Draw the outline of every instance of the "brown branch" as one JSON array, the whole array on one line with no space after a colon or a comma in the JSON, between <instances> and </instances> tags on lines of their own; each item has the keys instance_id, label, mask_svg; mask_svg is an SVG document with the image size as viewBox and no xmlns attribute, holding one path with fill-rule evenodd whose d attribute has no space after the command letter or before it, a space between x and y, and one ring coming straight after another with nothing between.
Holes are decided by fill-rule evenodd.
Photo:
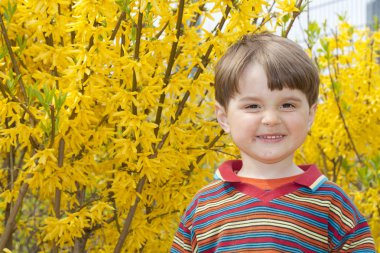
<instances>
[{"instance_id":1,"label":"brown branch","mask_svg":"<svg viewBox=\"0 0 380 253\"><path fill-rule=\"evenodd\" d=\"M7 180L7 188L11 191L13 191L15 179L15 149L14 145L10 145L10 150L7 154L7 158L4 162L6 163L4 167L8 167ZM11 203L7 203L5 210L5 220L6 222L9 218L13 208L13 201L9 202ZM13 246L13 237L12 232L9 237L5 246L7 248L12 250ZM5 122L5 126L7 129L15 127L15 123L9 125L10 118L6 116Z\"/></svg>"},{"instance_id":2,"label":"brown branch","mask_svg":"<svg viewBox=\"0 0 380 253\"><path fill-rule=\"evenodd\" d=\"M373 61L374 47L374 39L371 39L370 46L370 62L372 65ZM371 88L372 70L372 66L369 67L368 80L368 91L369 93Z\"/></svg>"},{"instance_id":3,"label":"brown branch","mask_svg":"<svg viewBox=\"0 0 380 253\"><path fill-rule=\"evenodd\" d=\"M137 194L136 199L134 204L129 211L127 217L124 222L122 230L116 246L113 252L120 252L122 248L123 244L129 233L129 229L133 219L139 203L140 199ZM134 60L139 61L140 48L142 31L143 25L142 23L143 19L143 13L139 10L137 26L136 40L134 52ZM146 181L146 176L143 176L140 180L137 187L137 193L142 194L143 187ZM137 81L136 72L133 68L133 76L132 91L137 91ZM132 113L137 116L137 106L132 103ZM137 148L137 152L141 154L141 145L139 144ZM136 97L138 95L135 95L135 99Z\"/></svg>"},{"instance_id":4,"label":"brown branch","mask_svg":"<svg viewBox=\"0 0 380 253\"><path fill-rule=\"evenodd\" d=\"M339 115L342 121L345 131L346 132L350 143L357 158L360 164L361 163L364 167L364 162L362 161L361 156L358 151L355 144L352 136L347 124L343 111L340 105L340 99L335 88L336 81L334 79L331 73L331 70L329 70L329 75L332 86L332 90L334 97L335 102L339 112ZM328 62L329 66L331 66L331 63L329 59Z\"/></svg>"},{"instance_id":5,"label":"brown branch","mask_svg":"<svg viewBox=\"0 0 380 253\"><path fill-rule=\"evenodd\" d=\"M110 181L107 182L108 198L112 203L114 209L113 212L113 217L115 221L117 231L120 233L121 233L121 228L118 219L118 215L117 210L116 203L115 199L114 194L111 190L112 184L111 182L113 182L115 178L115 173L112 173L112 177ZM113 165L113 169L115 169L115 165Z\"/></svg>"},{"instance_id":6,"label":"brown branch","mask_svg":"<svg viewBox=\"0 0 380 253\"><path fill-rule=\"evenodd\" d=\"M123 11L120 16L115 27L115 28L112 33L110 39L111 41L115 39L116 37L116 35L120 27L123 20L125 20L126 16L126 13Z\"/></svg>"},{"instance_id":7,"label":"brown branch","mask_svg":"<svg viewBox=\"0 0 380 253\"><path fill-rule=\"evenodd\" d=\"M54 48L54 42L52 34L50 34L47 38L44 34L45 38L45 40L47 45ZM59 77L57 66L54 66L54 68L51 72L52 75L56 77ZM56 84L56 89L59 89L59 82L56 78L55 82ZM61 36L61 45L63 46L64 42L63 44L63 39ZM59 10L60 9L60 5L58 5Z\"/></svg>"},{"instance_id":8,"label":"brown branch","mask_svg":"<svg viewBox=\"0 0 380 253\"><path fill-rule=\"evenodd\" d=\"M259 28L263 27L266 23L272 19L273 15L271 17L270 13L272 13L272 9L273 9L276 3L276 0L274 0L271 6L268 10L269 17L267 20L266 17L263 17L259 25L253 33L257 32L259 29Z\"/></svg>"},{"instance_id":9,"label":"brown branch","mask_svg":"<svg viewBox=\"0 0 380 253\"><path fill-rule=\"evenodd\" d=\"M59 142L58 153L58 168L62 168L63 166L64 158L65 142L63 138L61 138ZM55 206L54 208L56 217L59 218L60 216L60 201L61 191L58 189L56 189ZM58 193L56 192L59 191Z\"/></svg>"},{"instance_id":10,"label":"brown branch","mask_svg":"<svg viewBox=\"0 0 380 253\"><path fill-rule=\"evenodd\" d=\"M0 90L4 98L7 98L8 96L8 95L3 86L1 85L0 86ZM0 83L1 84L1 81Z\"/></svg>"},{"instance_id":11,"label":"brown branch","mask_svg":"<svg viewBox=\"0 0 380 253\"><path fill-rule=\"evenodd\" d=\"M138 206L140 199L137 195L133 206L131 208L128 213L128 215L124 223L123 228L114 250L114 253L120 253L123 245L126 238L129 233L129 229ZM136 191L139 195L140 194L142 193L143 187L146 181L146 176L144 176L139 180Z\"/></svg>"},{"instance_id":12,"label":"brown branch","mask_svg":"<svg viewBox=\"0 0 380 253\"><path fill-rule=\"evenodd\" d=\"M227 155L234 158L235 159L239 159L240 156L239 155L235 155L221 150L213 148L209 149L216 152L216 153L220 153L226 155Z\"/></svg>"},{"instance_id":13,"label":"brown branch","mask_svg":"<svg viewBox=\"0 0 380 253\"><path fill-rule=\"evenodd\" d=\"M79 209L83 208L83 204L85 200L86 196L85 195L86 191L86 187L84 186L81 188L80 184L76 181L75 183L77 188L76 196L79 205L77 205L75 206L80 208ZM73 252L76 253L80 253L84 252L86 241L83 237L79 238L75 238L74 243Z\"/></svg>"},{"instance_id":14,"label":"brown branch","mask_svg":"<svg viewBox=\"0 0 380 253\"><path fill-rule=\"evenodd\" d=\"M195 27L198 22L199 21L200 21L201 16L200 12L196 12L195 15L195 16L192 20L189 26L191 27ZM204 11L205 9L205 4L201 4L203 5L199 6L199 10Z\"/></svg>"},{"instance_id":15,"label":"brown branch","mask_svg":"<svg viewBox=\"0 0 380 253\"><path fill-rule=\"evenodd\" d=\"M4 249L6 245L11 234L13 233L16 222L16 217L21 207L24 198L27 192L29 187L28 183L23 182L20 188L18 197L10 213L3 232L0 238L0 253ZM29 174L25 178L28 179L33 175Z\"/></svg>"},{"instance_id":16,"label":"brown branch","mask_svg":"<svg viewBox=\"0 0 380 253\"><path fill-rule=\"evenodd\" d=\"M283 37L287 37L294 23L296 18L301 14L301 7L303 0L299 0L299 1L296 5L296 7L300 10L298 11L293 12L293 16L285 32L284 34L283 32Z\"/></svg>"},{"instance_id":17,"label":"brown branch","mask_svg":"<svg viewBox=\"0 0 380 253\"><path fill-rule=\"evenodd\" d=\"M154 36L155 39L159 39L159 38L162 34L169 24L169 22L166 22L162 29Z\"/></svg>"},{"instance_id":18,"label":"brown branch","mask_svg":"<svg viewBox=\"0 0 380 253\"><path fill-rule=\"evenodd\" d=\"M0 22L1 30L9 55L11 59L12 64L14 71L19 78L18 81L23 95L25 100L26 104L28 104L28 99L24 84L22 78L21 72L12 49L10 40L9 39L7 31L2 18L2 14L0 14Z\"/></svg>"},{"instance_id":19,"label":"brown branch","mask_svg":"<svg viewBox=\"0 0 380 253\"><path fill-rule=\"evenodd\" d=\"M214 138L209 144L206 149L211 149L224 134L224 132L225 131L221 130L218 135L214 137ZM192 163L189 167L189 169L185 174L189 177L192 173L195 168L193 164ZM197 164L200 163L200 162L206 154L205 152L197 157L196 162Z\"/></svg>"},{"instance_id":20,"label":"brown branch","mask_svg":"<svg viewBox=\"0 0 380 253\"><path fill-rule=\"evenodd\" d=\"M186 91L183 98L182 99L178 106L177 110L175 114L175 118L171 120L171 124L173 125L179 118L179 117L182 113L184 108L187 101L190 96L190 92ZM209 62L209 57L213 48L213 45L210 45L206 53L202 58L202 61L204 65L205 68ZM167 139L169 135L168 131L162 138L158 145L154 148L154 153L157 154L158 150L162 148ZM225 14L222 18L218 26L220 28L216 31L221 31L223 26L224 26L226 19L231 9L230 6L227 6ZM197 79L203 71L203 68L198 67L198 69L195 75L194 76L193 81Z\"/></svg>"},{"instance_id":21,"label":"brown branch","mask_svg":"<svg viewBox=\"0 0 380 253\"><path fill-rule=\"evenodd\" d=\"M125 31L125 27L122 27L123 32L122 33L120 39L121 39L120 50L120 57L124 57L125 53L124 51L125 49L126 41L126 37L124 31ZM124 79L120 78L119 83L120 83L120 87L122 87L124 82ZM123 71L122 69L121 71Z\"/></svg>"},{"instance_id":22,"label":"brown branch","mask_svg":"<svg viewBox=\"0 0 380 253\"><path fill-rule=\"evenodd\" d=\"M318 150L319 148L321 155L322 153L322 160L324 167L323 172L325 173L322 173L326 175L328 174L328 170L327 159L329 159L327 155L324 151L320 144L317 144Z\"/></svg>"},{"instance_id":23,"label":"brown branch","mask_svg":"<svg viewBox=\"0 0 380 253\"><path fill-rule=\"evenodd\" d=\"M138 16L137 32L136 35L136 41L134 51L134 55L133 57L135 61L139 61L140 48L142 31L143 23L142 25L143 18L143 14L140 10ZM132 92L138 91L137 90L137 82L136 71L133 67L133 73L132 88ZM137 115L137 109L136 105L135 105L132 100L132 113L135 115ZM135 94L134 96L135 100L137 98L137 94Z\"/></svg>"},{"instance_id":24,"label":"brown branch","mask_svg":"<svg viewBox=\"0 0 380 253\"><path fill-rule=\"evenodd\" d=\"M0 85L0 89L3 94L8 94L9 97L12 102L16 102L20 104L21 108L26 112L35 123L39 123L37 122L39 121L34 115L27 107L19 98L14 96L7 88L5 88L1 82Z\"/></svg>"},{"instance_id":25,"label":"brown branch","mask_svg":"<svg viewBox=\"0 0 380 253\"><path fill-rule=\"evenodd\" d=\"M141 39L143 24L142 25L143 17L143 13L141 12L139 12L138 17L137 29L136 36L136 42L134 50L134 59L138 61L139 60L139 56L140 50Z\"/></svg>"},{"instance_id":26,"label":"brown branch","mask_svg":"<svg viewBox=\"0 0 380 253\"><path fill-rule=\"evenodd\" d=\"M54 144L55 138L55 123L56 119L55 114L55 110L54 105L51 105L49 106L50 110L51 127L51 132L49 148L52 148Z\"/></svg>"},{"instance_id":27,"label":"brown branch","mask_svg":"<svg viewBox=\"0 0 380 253\"><path fill-rule=\"evenodd\" d=\"M164 81L164 84L162 90L164 90L168 85L170 81L171 72L174 65L179 39L182 33L181 31L182 21L184 9L184 0L179 0L178 14L177 18L176 27L176 39L173 43L172 45L168 63L163 81ZM159 105L157 111L155 122L157 126L154 131L155 135L158 136L159 128L161 121L162 113L166 95L163 91L159 99Z\"/></svg>"}]
</instances>

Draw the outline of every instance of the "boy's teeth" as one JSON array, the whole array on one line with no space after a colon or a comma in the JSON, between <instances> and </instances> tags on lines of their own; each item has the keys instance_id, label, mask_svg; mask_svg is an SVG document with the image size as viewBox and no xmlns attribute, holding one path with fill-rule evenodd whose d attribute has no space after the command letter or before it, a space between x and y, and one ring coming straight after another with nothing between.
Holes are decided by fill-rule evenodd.
<instances>
[{"instance_id":1,"label":"boy's teeth","mask_svg":"<svg viewBox=\"0 0 380 253\"><path fill-rule=\"evenodd\" d=\"M276 135L278 136L262 136L262 138L267 139L275 139L283 137L280 135Z\"/></svg>"}]
</instances>

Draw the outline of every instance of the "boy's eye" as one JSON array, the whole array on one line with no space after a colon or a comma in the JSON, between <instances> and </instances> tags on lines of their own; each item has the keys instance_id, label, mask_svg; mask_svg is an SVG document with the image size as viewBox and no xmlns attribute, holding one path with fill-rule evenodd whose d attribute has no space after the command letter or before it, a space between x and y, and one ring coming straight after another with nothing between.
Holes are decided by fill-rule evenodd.
<instances>
[{"instance_id":1,"label":"boy's eye","mask_svg":"<svg viewBox=\"0 0 380 253\"><path fill-rule=\"evenodd\" d=\"M281 108L288 109L294 109L295 107L293 104L289 103L284 103L281 107Z\"/></svg>"},{"instance_id":2,"label":"boy's eye","mask_svg":"<svg viewBox=\"0 0 380 253\"><path fill-rule=\"evenodd\" d=\"M261 107L259 105L255 104L250 104L252 105L248 105L244 108L249 109L258 109Z\"/></svg>"}]
</instances>

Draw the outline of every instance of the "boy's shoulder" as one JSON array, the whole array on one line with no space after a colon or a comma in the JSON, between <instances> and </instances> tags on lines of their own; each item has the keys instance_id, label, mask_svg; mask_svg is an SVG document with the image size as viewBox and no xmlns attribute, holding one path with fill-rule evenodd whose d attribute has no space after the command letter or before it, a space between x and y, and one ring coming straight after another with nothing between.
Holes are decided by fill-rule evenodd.
<instances>
[{"instance_id":1,"label":"boy's shoulder","mask_svg":"<svg viewBox=\"0 0 380 253\"><path fill-rule=\"evenodd\" d=\"M347 201L352 202L351 197L343 190L341 186L334 182L329 180L326 180L321 186L320 184L319 190L318 188L319 193L325 195L330 196L337 199L338 200L342 201L347 202Z\"/></svg>"},{"instance_id":2,"label":"boy's shoulder","mask_svg":"<svg viewBox=\"0 0 380 253\"><path fill-rule=\"evenodd\" d=\"M194 195L194 199L205 198L209 197L216 194L220 194L226 189L225 186L225 184L227 183L220 179L215 179L209 183L198 190L195 196Z\"/></svg>"},{"instance_id":3,"label":"boy's shoulder","mask_svg":"<svg viewBox=\"0 0 380 253\"><path fill-rule=\"evenodd\" d=\"M318 195L328 198L330 205L330 211L335 214L342 218L348 218L354 222L358 222L365 219L355 204L352 197L348 194L336 183L328 180L322 184L319 188L317 192Z\"/></svg>"}]
</instances>

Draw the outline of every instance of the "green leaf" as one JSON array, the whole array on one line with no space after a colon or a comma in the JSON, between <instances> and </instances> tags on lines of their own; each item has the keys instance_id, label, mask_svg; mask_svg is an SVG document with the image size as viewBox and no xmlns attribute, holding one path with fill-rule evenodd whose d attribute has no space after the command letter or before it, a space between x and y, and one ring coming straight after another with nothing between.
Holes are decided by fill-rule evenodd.
<instances>
[{"instance_id":1,"label":"green leaf","mask_svg":"<svg viewBox=\"0 0 380 253\"><path fill-rule=\"evenodd\" d=\"M342 14L338 14L338 17L339 21L343 22L344 21L347 19L347 12L346 12Z\"/></svg>"},{"instance_id":2,"label":"green leaf","mask_svg":"<svg viewBox=\"0 0 380 253\"><path fill-rule=\"evenodd\" d=\"M320 42L322 48L325 53L329 53L329 41L325 40L326 39L321 39Z\"/></svg>"},{"instance_id":3,"label":"green leaf","mask_svg":"<svg viewBox=\"0 0 380 253\"><path fill-rule=\"evenodd\" d=\"M17 46L18 44L19 50L16 52L19 54L23 53L22 52L26 47L26 42L27 42L25 38L23 37L25 36L17 35L16 40Z\"/></svg>"},{"instance_id":4,"label":"green leaf","mask_svg":"<svg viewBox=\"0 0 380 253\"><path fill-rule=\"evenodd\" d=\"M287 14L283 16L282 19L283 22L286 23L289 21L290 17L290 16L291 15Z\"/></svg>"},{"instance_id":5,"label":"green leaf","mask_svg":"<svg viewBox=\"0 0 380 253\"><path fill-rule=\"evenodd\" d=\"M58 96L57 97L55 93L54 96L56 112L58 112L55 114L58 114L64 103L66 99L67 95L67 93L62 93L62 91L60 91Z\"/></svg>"},{"instance_id":6,"label":"green leaf","mask_svg":"<svg viewBox=\"0 0 380 253\"><path fill-rule=\"evenodd\" d=\"M119 5L120 9L124 12L129 16L131 12L131 10L129 6L131 2L131 0L116 0L115 2Z\"/></svg>"},{"instance_id":7,"label":"green leaf","mask_svg":"<svg viewBox=\"0 0 380 253\"><path fill-rule=\"evenodd\" d=\"M4 11L4 16L8 23L10 23L13 16L17 9L17 4L12 5L11 1L8 1L7 9L6 7Z\"/></svg>"}]
</instances>

